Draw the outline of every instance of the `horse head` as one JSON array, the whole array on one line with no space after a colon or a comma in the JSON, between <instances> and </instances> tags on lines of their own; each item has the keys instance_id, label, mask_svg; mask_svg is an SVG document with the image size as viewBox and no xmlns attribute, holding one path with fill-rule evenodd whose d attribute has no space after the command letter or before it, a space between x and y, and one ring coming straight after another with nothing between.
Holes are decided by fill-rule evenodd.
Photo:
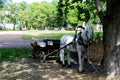
<instances>
[{"instance_id":1,"label":"horse head","mask_svg":"<svg viewBox=\"0 0 120 80\"><path fill-rule=\"evenodd\" d=\"M78 38L82 43L83 44L88 44L92 43L93 39L93 28L90 26L86 26L84 30L78 34L79 37Z\"/></svg>"}]
</instances>

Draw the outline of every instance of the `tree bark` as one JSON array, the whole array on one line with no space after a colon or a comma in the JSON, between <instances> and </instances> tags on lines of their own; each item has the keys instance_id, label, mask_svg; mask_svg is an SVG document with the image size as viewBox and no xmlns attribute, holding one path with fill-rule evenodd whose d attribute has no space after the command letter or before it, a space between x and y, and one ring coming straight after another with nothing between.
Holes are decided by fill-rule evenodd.
<instances>
[{"instance_id":1,"label":"tree bark","mask_svg":"<svg viewBox=\"0 0 120 80\"><path fill-rule=\"evenodd\" d=\"M105 61L104 67L107 68L104 70L106 70L109 77L113 77L118 76L120 75L120 23L119 25L120 20L119 22L114 22L115 20L111 21L110 22L109 20L108 25L105 26L104 33L104 49L105 53L104 58L105 56L104 60L105 58L104 62Z\"/></svg>"},{"instance_id":2,"label":"tree bark","mask_svg":"<svg viewBox=\"0 0 120 80\"><path fill-rule=\"evenodd\" d=\"M104 50L104 67L106 71L107 75L107 79L117 78L119 78L115 80L119 80L120 78L120 1L116 0L106 0L106 12L104 16L103 15L102 11L100 7L99 0L94 0L96 5L99 17L103 25L103 34Z\"/></svg>"},{"instance_id":3,"label":"tree bark","mask_svg":"<svg viewBox=\"0 0 120 80\"><path fill-rule=\"evenodd\" d=\"M13 29L14 31L15 29L15 24L14 22Z\"/></svg>"},{"instance_id":4,"label":"tree bark","mask_svg":"<svg viewBox=\"0 0 120 80\"><path fill-rule=\"evenodd\" d=\"M104 35L103 39L104 37L104 52L105 50L104 54L105 52L104 59L105 59L104 62L105 60L104 65L105 69L107 72L107 79L116 78L116 77L120 77L120 1L116 0L107 0L107 8L106 13L105 20L103 24L104 28L103 29Z\"/></svg>"}]
</instances>

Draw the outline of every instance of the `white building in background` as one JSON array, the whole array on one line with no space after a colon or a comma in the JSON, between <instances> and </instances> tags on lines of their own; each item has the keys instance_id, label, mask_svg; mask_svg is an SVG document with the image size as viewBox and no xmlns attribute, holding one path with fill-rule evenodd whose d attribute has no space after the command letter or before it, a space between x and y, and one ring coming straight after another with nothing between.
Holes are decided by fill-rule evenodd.
<instances>
[{"instance_id":1,"label":"white building in background","mask_svg":"<svg viewBox=\"0 0 120 80\"><path fill-rule=\"evenodd\" d=\"M1 30L8 29L13 30L14 26L14 24L12 23L3 23L5 24L0 23L0 28ZM15 26L16 26L16 25L15 24Z\"/></svg>"},{"instance_id":2,"label":"white building in background","mask_svg":"<svg viewBox=\"0 0 120 80\"><path fill-rule=\"evenodd\" d=\"M8 24L4 24L6 29L13 29L14 25L13 23L6 23Z\"/></svg>"},{"instance_id":3,"label":"white building in background","mask_svg":"<svg viewBox=\"0 0 120 80\"><path fill-rule=\"evenodd\" d=\"M5 29L5 25L0 23L0 30L1 30Z\"/></svg>"}]
</instances>

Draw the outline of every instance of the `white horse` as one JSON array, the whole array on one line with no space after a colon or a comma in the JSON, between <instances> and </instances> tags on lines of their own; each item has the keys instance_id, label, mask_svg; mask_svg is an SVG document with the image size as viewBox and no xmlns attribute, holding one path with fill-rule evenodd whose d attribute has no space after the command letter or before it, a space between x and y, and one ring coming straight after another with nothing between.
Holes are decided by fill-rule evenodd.
<instances>
[{"instance_id":1,"label":"white horse","mask_svg":"<svg viewBox=\"0 0 120 80\"><path fill-rule=\"evenodd\" d=\"M68 52L67 54L68 60L68 66L70 66L70 52L77 52L78 54L78 60L79 68L79 72L82 72L83 70L83 66L85 54L90 43L92 42L93 38L93 31L92 27L88 26L87 27L86 26L82 32L80 32L74 36L69 34L62 36L60 40L60 47L63 47L68 44L72 42L72 44L68 45L66 48ZM65 65L64 54L64 49L61 49L60 52L60 61L62 61L62 65L64 66Z\"/></svg>"}]
</instances>

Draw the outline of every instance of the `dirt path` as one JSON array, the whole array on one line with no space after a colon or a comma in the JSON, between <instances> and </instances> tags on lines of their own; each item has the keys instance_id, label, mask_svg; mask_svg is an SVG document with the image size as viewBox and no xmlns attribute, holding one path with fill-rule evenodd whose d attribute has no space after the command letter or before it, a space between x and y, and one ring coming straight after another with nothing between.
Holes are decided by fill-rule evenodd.
<instances>
[{"instance_id":1,"label":"dirt path","mask_svg":"<svg viewBox=\"0 0 120 80\"><path fill-rule=\"evenodd\" d=\"M104 77L99 74L98 74L95 72L85 72L81 74L78 73L76 68L64 68L60 66L62 65L60 65L54 61L52 60L53 61L48 61L44 63L40 63L38 60L34 60L30 58L22 58L22 59L11 61L5 62L1 62L0 65L1 65L0 68L0 80L105 80Z\"/></svg>"},{"instance_id":2,"label":"dirt path","mask_svg":"<svg viewBox=\"0 0 120 80\"><path fill-rule=\"evenodd\" d=\"M0 32L0 48L15 48L26 47L30 47L29 40L24 40L22 39L22 35L25 34L25 31L4 31Z\"/></svg>"}]
</instances>

